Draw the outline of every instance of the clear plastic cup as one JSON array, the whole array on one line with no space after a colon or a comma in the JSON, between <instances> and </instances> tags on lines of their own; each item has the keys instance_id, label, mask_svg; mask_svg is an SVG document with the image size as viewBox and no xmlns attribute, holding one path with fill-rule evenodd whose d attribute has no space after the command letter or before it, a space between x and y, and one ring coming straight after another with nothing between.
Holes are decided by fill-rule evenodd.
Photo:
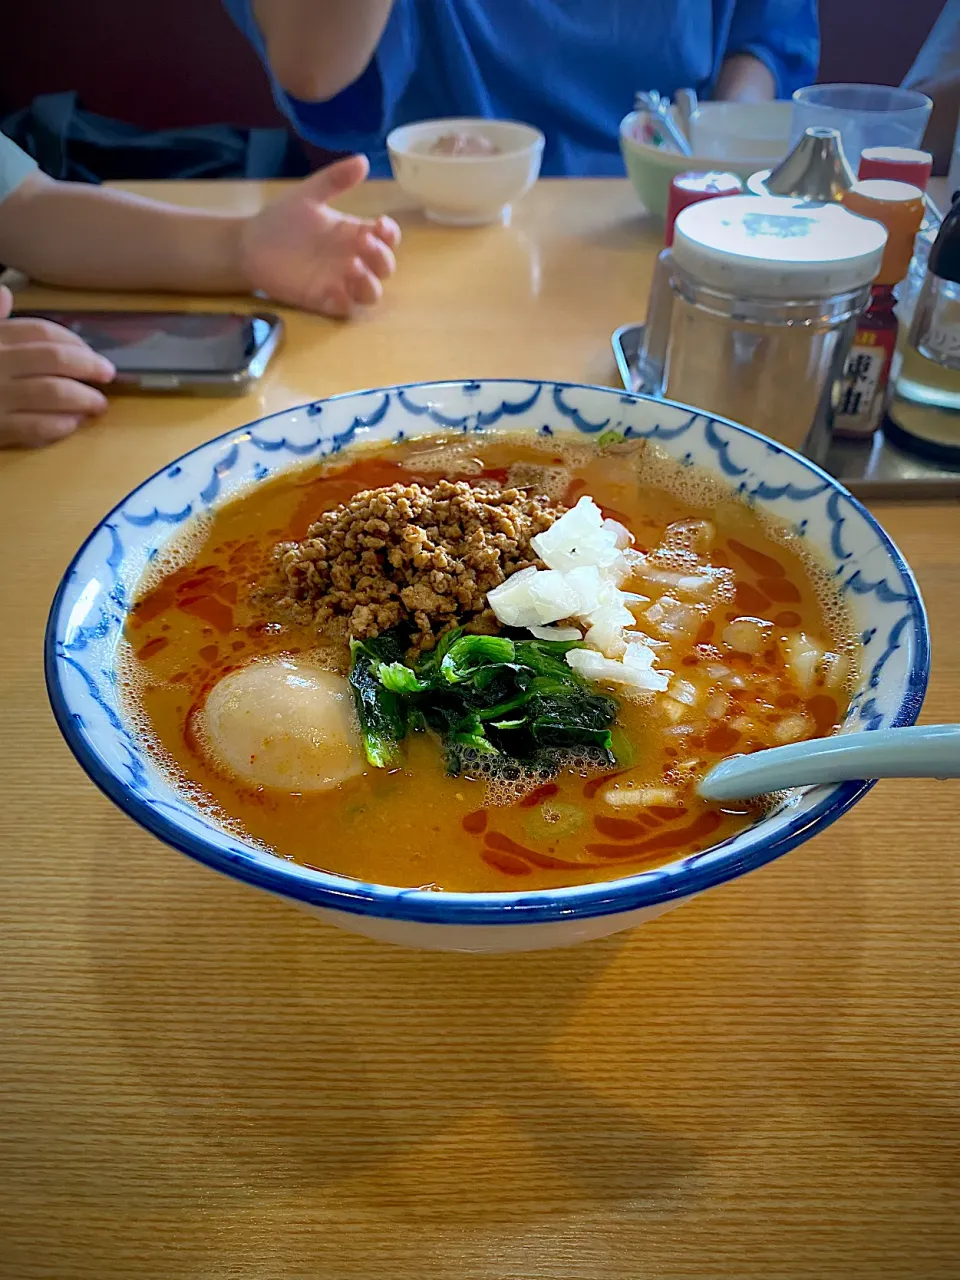
<instances>
[{"instance_id":1,"label":"clear plastic cup","mask_svg":"<svg viewBox=\"0 0 960 1280\"><path fill-rule=\"evenodd\" d=\"M917 148L921 143L932 108L932 100L918 91L888 86L850 83L807 86L793 93L791 149L810 126L831 127L840 131L843 148L850 163L856 171L862 150L875 146Z\"/></svg>"}]
</instances>

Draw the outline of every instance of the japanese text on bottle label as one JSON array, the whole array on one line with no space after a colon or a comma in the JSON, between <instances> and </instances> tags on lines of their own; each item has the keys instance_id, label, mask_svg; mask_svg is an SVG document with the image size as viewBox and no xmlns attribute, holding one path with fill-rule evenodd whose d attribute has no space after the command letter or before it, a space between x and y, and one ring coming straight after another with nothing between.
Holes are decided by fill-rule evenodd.
<instances>
[{"instance_id":1,"label":"japanese text on bottle label","mask_svg":"<svg viewBox=\"0 0 960 1280\"><path fill-rule=\"evenodd\" d=\"M867 346L858 343L852 347L841 381L835 412L835 428L853 434L870 434L879 424L883 403L883 377L888 360L888 353L884 346Z\"/></svg>"}]
</instances>

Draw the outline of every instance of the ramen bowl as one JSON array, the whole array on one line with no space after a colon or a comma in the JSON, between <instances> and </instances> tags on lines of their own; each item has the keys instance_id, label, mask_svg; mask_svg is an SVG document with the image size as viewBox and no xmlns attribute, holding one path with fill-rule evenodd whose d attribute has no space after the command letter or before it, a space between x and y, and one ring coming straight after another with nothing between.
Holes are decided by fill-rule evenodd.
<instances>
[{"instance_id":1,"label":"ramen bowl","mask_svg":"<svg viewBox=\"0 0 960 1280\"><path fill-rule=\"evenodd\" d=\"M208 442L159 471L122 500L96 527L71 562L53 601L45 639L46 679L53 711L67 743L94 783L136 822L167 844L218 871L294 903L331 923L382 940L418 947L482 952L546 948L596 938L642 923L717 885L758 868L818 834L860 799L872 785L865 781L805 789L792 794L774 811L719 845L641 873L578 887L491 893L451 893L368 883L295 864L233 834L193 804L161 768L127 716L117 685L117 649L139 577L168 541L217 505L290 469L372 443L459 432L469 435L507 430L556 437L649 439L681 464L696 464L755 506L794 529L833 575L864 645L861 672L841 732L912 724L920 709L928 677L929 645L925 612L914 578L900 553L871 515L834 480L803 458L747 429L677 405L602 388L540 381L477 381L392 387L339 396L273 415ZM318 835L316 862L323 861L323 835Z\"/></svg>"}]
</instances>

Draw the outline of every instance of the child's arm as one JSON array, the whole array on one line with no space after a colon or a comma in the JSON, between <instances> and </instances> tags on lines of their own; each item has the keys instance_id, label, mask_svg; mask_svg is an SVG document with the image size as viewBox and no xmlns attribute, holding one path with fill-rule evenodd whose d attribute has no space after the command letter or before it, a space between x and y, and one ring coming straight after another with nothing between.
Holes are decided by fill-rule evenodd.
<instances>
[{"instance_id":1,"label":"child's arm","mask_svg":"<svg viewBox=\"0 0 960 1280\"><path fill-rule=\"evenodd\" d=\"M55 181L36 172L0 202L0 260L39 281L59 286L119 290L134 289L200 293L243 293L259 289L277 301L338 316L348 314L353 304L372 304L382 293L380 281L392 274L399 230L390 218L372 222L349 217L328 208L325 202L363 181L368 167L364 158L353 156L313 175L253 216L198 212L100 187Z\"/></svg>"},{"instance_id":2,"label":"child's arm","mask_svg":"<svg viewBox=\"0 0 960 1280\"><path fill-rule=\"evenodd\" d=\"M37 172L0 204L0 259L38 281L63 287L189 291L201 293L241 292L246 286L239 268L239 235L246 218L190 211L97 186L54 180Z\"/></svg>"}]
</instances>

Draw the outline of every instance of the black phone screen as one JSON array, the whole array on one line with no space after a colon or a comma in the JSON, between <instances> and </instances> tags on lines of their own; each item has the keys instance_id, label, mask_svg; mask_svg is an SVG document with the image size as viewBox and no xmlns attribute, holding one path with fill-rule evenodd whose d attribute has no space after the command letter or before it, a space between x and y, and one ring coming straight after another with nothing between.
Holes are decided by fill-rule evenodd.
<instances>
[{"instance_id":1,"label":"black phone screen","mask_svg":"<svg viewBox=\"0 0 960 1280\"><path fill-rule=\"evenodd\" d=\"M267 340L278 321L272 316L225 313L85 311L18 312L22 315L42 316L74 332L93 348L111 361L120 373L148 372L186 374L233 374L245 369Z\"/></svg>"}]
</instances>

